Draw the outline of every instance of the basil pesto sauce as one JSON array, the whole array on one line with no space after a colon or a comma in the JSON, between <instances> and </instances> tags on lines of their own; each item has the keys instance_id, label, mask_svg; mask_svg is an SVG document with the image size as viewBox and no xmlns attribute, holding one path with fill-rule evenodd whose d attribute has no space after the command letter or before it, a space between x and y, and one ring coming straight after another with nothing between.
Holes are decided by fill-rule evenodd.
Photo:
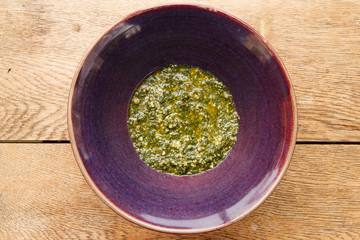
<instances>
[{"instance_id":1,"label":"basil pesto sauce","mask_svg":"<svg viewBox=\"0 0 360 240\"><path fill-rule=\"evenodd\" d=\"M210 73L199 68L185 65L171 65L149 75L136 90L131 100L129 112L128 126L130 135L137 152L142 160L146 162L149 166L159 171L179 175L188 175L200 173L216 166L228 155L236 139L239 127L239 118L235 109L232 96L225 86Z\"/></svg>"}]
</instances>

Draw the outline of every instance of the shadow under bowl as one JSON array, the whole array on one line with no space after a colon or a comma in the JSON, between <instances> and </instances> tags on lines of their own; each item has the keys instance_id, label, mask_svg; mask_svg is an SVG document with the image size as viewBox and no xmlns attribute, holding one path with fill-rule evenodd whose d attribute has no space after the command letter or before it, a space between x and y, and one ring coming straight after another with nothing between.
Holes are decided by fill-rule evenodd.
<instances>
[{"instance_id":1,"label":"shadow under bowl","mask_svg":"<svg viewBox=\"0 0 360 240\"><path fill-rule=\"evenodd\" d=\"M223 12L207 7L191 5L167 5L136 12L117 23L102 35L91 47L83 59L75 75L69 96L68 115L69 132L74 153L79 166L86 180L99 197L114 210L124 217L142 226L159 231L177 233L196 233L218 229L244 217L262 203L277 185L284 174L290 161L296 141L297 120L295 98L289 78L281 61L269 44L254 30L242 21ZM216 167L200 174L187 176L178 176L157 172L145 164L138 156L129 135L127 124L129 104L133 93L142 80L150 73L171 63L176 64L187 64L197 66L214 74L231 91L240 120L240 126L237 140L228 156Z\"/></svg>"}]
</instances>

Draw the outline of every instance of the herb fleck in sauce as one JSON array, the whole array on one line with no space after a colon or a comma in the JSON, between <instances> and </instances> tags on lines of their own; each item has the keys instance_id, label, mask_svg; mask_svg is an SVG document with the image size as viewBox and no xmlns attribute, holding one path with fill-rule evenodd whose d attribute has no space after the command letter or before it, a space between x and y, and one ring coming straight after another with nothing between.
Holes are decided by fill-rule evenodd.
<instances>
[{"instance_id":1,"label":"herb fleck in sauce","mask_svg":"<svg viewBox=\"0 0 360 240\"><path fill-rule=\"evenodd\" d=\"M236 139L239 127L239 118L235 109L233 99L227 88L210 73L199 68L185 65L171 65L149 75L135 92L130 104L128 124L129 132L137 152L142 160L146 162L149 166L159 171L179 175L188 175L200 173L216 166L228 155Z\"/></svg>"}]
</instances>

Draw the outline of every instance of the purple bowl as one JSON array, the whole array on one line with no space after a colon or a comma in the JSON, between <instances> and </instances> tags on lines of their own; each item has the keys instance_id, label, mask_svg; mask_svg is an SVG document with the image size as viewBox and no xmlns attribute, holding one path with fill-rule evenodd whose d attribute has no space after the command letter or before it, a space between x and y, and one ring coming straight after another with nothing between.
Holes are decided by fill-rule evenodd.
<instances>
[{"instance_id":1,"label":"purple bowl","mask_svg":"<svg viewBox=\"0 0 360 240\"><path fill-rule=\"evenodd\" d=\"M289 164L296 143L297 117L295 99L291 83L284 66L271 46L252 28L240 20L223 12L208 7L189 5L167 5L136 12L117 23L104 33L90 48L81 62L74 77L69 97L68 114L69 133L76 160L87 182L96 193L106 204L123 217L142 226L159 231L177 233L195 233L213 230L226 226L244 217L262 203L274 189L281 179ZM222 81L232 93L237 111L240 117L240 127L236 142L227 158L216 167L200 174L188 176L177 176L158 172L145 164L136 153L128 132L127 122L130 99L137 86L150 73L170 63L179 64L188 64L200 67L212 73Z\"/></svg>"}]
</instances>

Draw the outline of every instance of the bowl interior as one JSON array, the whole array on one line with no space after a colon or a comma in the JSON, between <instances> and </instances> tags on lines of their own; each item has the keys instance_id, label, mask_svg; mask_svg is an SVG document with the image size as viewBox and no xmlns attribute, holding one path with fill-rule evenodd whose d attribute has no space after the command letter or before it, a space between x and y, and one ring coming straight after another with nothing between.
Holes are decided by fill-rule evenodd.
<instances>
[{"instance_id":1,"label":"bowl interior","mask_svg":"<svg viewBox=\"0 0 360 240\"><path fill-rule=\"evenodd\" d=\"M75 154L80 167L90 185L113 209L125 217L144 226L159 230L173 232L197 232L215 229L228 224L244 216L261 203L278 183L288 164L294 147L296 127L296 113L294 97L289 80L282 64L271 48L265 44L261 37L244 23L224 13L206 8L195 6L178 5L159 7L139 12L130 16L116 24L95 43L84 59L74 80L69 103L69 118L70 134ZM240 117L240 127L236 142L229 156L215 168L200 174L189 176L176 176L155 171L146 165L136 153L128 132L127 121L130 99L136 88L147 75L169 63L194 65L209 71L225 84L233 96L236 108Z\"/></svg>"}]
</instances>

